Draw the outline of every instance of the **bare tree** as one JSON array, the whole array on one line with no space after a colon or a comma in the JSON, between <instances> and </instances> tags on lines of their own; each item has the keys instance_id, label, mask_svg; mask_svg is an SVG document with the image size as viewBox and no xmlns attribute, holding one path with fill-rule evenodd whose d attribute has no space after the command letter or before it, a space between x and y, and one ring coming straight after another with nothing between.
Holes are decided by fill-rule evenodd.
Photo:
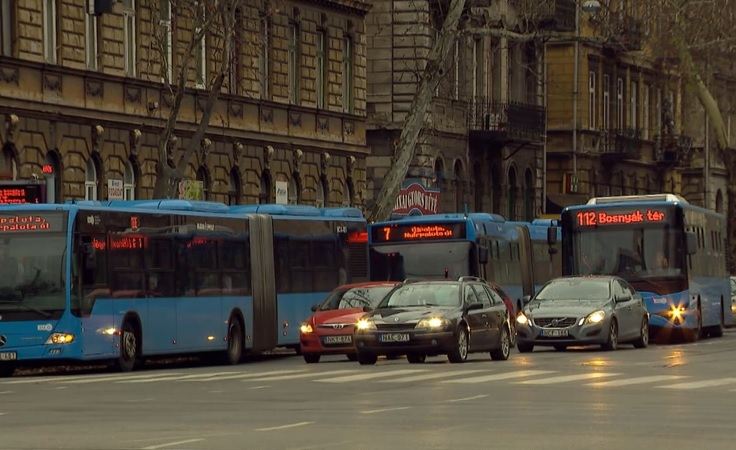
<instances>
[{"instance_id":1,"label":"bare tree","mask_svg":"<svg viewBox=\"0 0 736 450\"><path fill-rule=\"evenodd\" d=\"M188 165L206 135L216 103L230 71L236 27L243 24L238 22L236 13L245 0L171 0L169 10L152 15L154 32L152 42L160 58L161 77L171 98L171 104L165 126L159 134L158 149L157 177L154 189L154 198L171 198L176 196L179 182L183 179ZM174 162L174 156L170 150L184 99L192 82L207 94L195 132L188 141L179 160ZM176 20L177 31L176 36L172 36L172 19ZM206 78L198 74L200 70L205 70Z\"/></svg>"}]
</instances>

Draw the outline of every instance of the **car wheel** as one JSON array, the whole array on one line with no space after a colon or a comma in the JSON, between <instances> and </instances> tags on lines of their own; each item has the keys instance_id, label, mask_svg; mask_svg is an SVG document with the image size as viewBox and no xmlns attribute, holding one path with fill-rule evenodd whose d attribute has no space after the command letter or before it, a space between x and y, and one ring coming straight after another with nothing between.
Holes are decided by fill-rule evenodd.
<instances>
[{"instance_id":1,"label":"car wheel","mask_svg":"<svg viewBox=\"0 0 736 450\"><path fill-rule=\"evenodd\" d=\"M634 342L634 348L647 348L649 341L649 331L648 320L645 316L642 320L639 338Z\"/></svg>"},{"instance_id":2,"label":"car wheel","mask_svg":"<svg viewBox=\"0 0 736 450\"><path fill-rule=\"evenodd\" d=\"M534 344L523 343L519 342L518 344L517 342L517 347L520 353L527 353L532 352L534 348Z\"/></svg>"},{"instance_id":3,"label":"car wheel","mask_svg":"<svg viewBox=\"0 0 736 450\"><path fill-rule=\"evenodd\" d=\"M457 330L456 335L456 341L455 346L448 354L448 360L452 363L464 363L467 359L469 347L468 342L468 334L467 330L463 326Z\"/></svg>"},{"instance_id":4,"label":"car wheel","mask_svg":"<svg viewBox=\"0 0 736 450\"><path fill-rule=\"evenodd\" d=\"M316 354L311 354L305 353L304 352L303 357L306 363L312 364L317 363L320 361L320 356L322 355Z\"/></svg>"},{"instance_id":5,"label":"car wheel","mask_svg":"<svg viewBox=\"0 0 736 450\"><path fill-rule=\"evenodd\" d=\"M612 351L617 350L618 346L618 327L616 319L612 319L610 323L609 334L608 340L605 344L601 345L604 350Z\"/></svg>"},{"instance_id":6,"label":"car wheel","mask_svg":"<svg viewBox=\"0 0 736 450\"><path fill-rule=\"evenodd\" d=\"M415 364L419 364L424 363L426 359L426 355L422 354L407 354L407 359L409 363Z\"/></svg>"},{"instance_id":7,"label":"car wheel","mask_svg":"<svg viewBox=\"0 0 736 450\"><path fill-rule=\"evenodd\" d=\"M360 365L375 365L378 359L376 355L370 354L357 354L357 359Z\"/></svg>"},{"instance_id":8,"label":"car wheel","mask_svg":"<svg viewBox=\"0 0 736 450\"><path fill-rule=\"evenodd\" d=\"M511 346L511 341L510 334L507 328L503 326L500 341L500 346L497 350L490 352L490 355L493 360L506 360L509 358Z\"/></svg>"}]
</instances>

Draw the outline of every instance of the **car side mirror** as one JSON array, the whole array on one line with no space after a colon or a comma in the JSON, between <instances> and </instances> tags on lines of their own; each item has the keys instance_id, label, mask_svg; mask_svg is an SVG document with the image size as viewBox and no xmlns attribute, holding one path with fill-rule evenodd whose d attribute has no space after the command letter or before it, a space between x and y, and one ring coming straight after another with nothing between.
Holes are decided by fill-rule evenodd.
<instances>
[{"instance_id":1,"label":"car side mirror","mask_svg":"<svg viewBox=\"0 0 736 450\"><path fill-rule=\"evenodd\" d=\"M320 306L319 304L316 304L311 307L311 311L314 312L318 311Z\"/></svg>"},{"instance_id":2,"label":"car side mirror","mask_svg":"<svg viewBox=\"0 0 736 450\"><path fill-rule=\"evenodd\" d=\"M489 255L488 254L488 248L484 247L479 247L479 263L482 264L487 264Z\"/></svg>"},{"instance_id":3,"label":"car side mirror","mask_svg":"<svg viewBox=\"0 0 736 450\"><path fill-rule=\"evenodd\" d=\"M471 303L467 308L468 311L483 309L483 304L479 302L474 302L476 303Z\"/></svg>"},{"instance_id":4,"label":"car side mirror","mask_svg":"<svg viewBox=\"0 0 736 450\"><path fill-rule=\"evenodd\" d=\"M364 306L363 305L363 309L362 307L363 312L369 312L373 310L374 309L370 306L366 306L368 305Z\"/></svg>"},{"instance_id":5,"label":"car side mirror","mask_svg":"<svg viewBox=\"0 0 736 450\"><path fill-rule=\"evenodd\" d=\"M691 232L686 232L686 254L691 255L696 254L698 246L697 237L695 233Z\"/></svg>"},{"instance_id":6,"label":"car side mirror","mask_svg":"<svg viewBox=\"0 0 736 450\"><path fill-rule=\"evenodd\" d=\"M550 246L555 245L557 242L557 227L555 226L550 226L547 230L547 244Z\"/></svg>"},{"instance_id":7,"label":"car side mirror","mask_svg":"<svg viewBox=\"0 0 736 450\"><path fill-rule=\"evenodd\" d=\"M627 295L617 295L615 298L616 303L621 302L625 302L631 300L631 296Z\"/></svg>"},{"instance_id":8,"label":"car side mirror","mask_svg":"<svg viewBox=\"0 0 736 450\"><path fill-rule=\"evenodd\" d=\"M522 308L523 308L531 301L532 297L531 295L524 295L521 299L521 304Z\"/></svg>"}]
</instances>

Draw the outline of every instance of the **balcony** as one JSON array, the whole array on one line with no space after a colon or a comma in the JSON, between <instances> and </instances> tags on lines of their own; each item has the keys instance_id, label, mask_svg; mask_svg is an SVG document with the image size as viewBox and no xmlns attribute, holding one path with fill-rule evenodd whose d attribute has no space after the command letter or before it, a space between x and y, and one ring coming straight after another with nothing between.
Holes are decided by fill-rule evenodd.
<instances>
[{"instance_id":1,"label":"balcony","mask_svg":"<svg viewBox=\"0 0 736 450\"><path fill-rule=\"evenodd\" d=\"M636 160L641 159L643 142L640 134L640 130L628 128L626 129L610 129L601 131L600 153L603 161L614 162L624 160Z\"/></svg>"},{"instance_id":2,"label":"balcony","mask_svg":"<svg viewBox=\"0 0 736 450\"><path fill-rule=\"evenodd\" d=\"M687 159L692 148L693 139L690 136L670 134L672 135L657 135L654 137L655 145L655 158L658 165L664 167L673 167Z\"/></svg>"},{"instance_id":3,"label":"balcony","mask_svg":"<svg viewBox=\"0 0 736 450\"><path fill-rule=\"evenodd\" d=\"M493 101L486 97L473 97L469 103L468 128L471 139L509 143L537 143L542 141L545 133L545 108L540 106L518 102L503 102Z\"/></svg>"},{"instance_id":4,"label":"balcony","mask_svg":"<svg viewBox=\"0 0 736 450\"><path fill-rule=\"evenodd\" d=\"M536 29L553 31L570 32L575 30L575 0L509 0L510 7L514 9L521 20L531 25Z\"/></svg>"}]
</instances>

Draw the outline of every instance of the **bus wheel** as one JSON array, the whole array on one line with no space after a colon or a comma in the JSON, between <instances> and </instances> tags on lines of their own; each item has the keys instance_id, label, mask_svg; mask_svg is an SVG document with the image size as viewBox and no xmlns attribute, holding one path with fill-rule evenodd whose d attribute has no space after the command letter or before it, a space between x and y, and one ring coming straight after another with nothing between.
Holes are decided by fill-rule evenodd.
<instances>
[{"instance_id":1,"label":"bus wheel","mask_svg":"<svg viewBox=\"0 0 736 450\"><path fill-rule=\"evenodd\" d=\"M11 377L14 373L17 367L13 364L8 364L10 363L6 364L0 364L0 378Z\"/></svg>"},{"instance_id":2,"label":"bus wheel","mask_svg":"<svg viewBox=\"0 0 736 450\"><path fill-rule=\"evenodd\" d=\"M243 329L239 319L235 317L231 317L228 327L228 344L225 361L229 365L236 365L243 359Z\"/></svg>"},{"instance_id":3,"label":"bus wheel","mask_svg":"<svg viewBox=\"0 0 736 450\"><path fill-rule=\"evenodd\" d=\"M136 329L130 321L126 321L122 328L120 343L120 355L117 362L117 368L122 372L129 372L134 370L140 356L139 353L140 345Z\"/></svg>"}]
</instances>

